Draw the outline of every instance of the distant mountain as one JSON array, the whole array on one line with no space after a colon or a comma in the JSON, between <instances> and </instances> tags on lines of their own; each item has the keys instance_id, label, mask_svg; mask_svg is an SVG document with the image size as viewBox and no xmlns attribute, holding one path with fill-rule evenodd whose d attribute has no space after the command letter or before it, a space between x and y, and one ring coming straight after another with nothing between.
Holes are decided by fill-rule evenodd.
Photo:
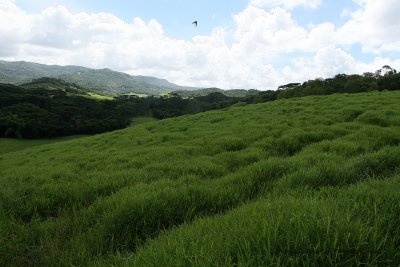
<instances>
[{"instance_id":1,"label":"distant mountain","mask_svg":"<svg viewBox=\"0 0 400 267\"><path fill-rule=\"evenodd\" d=\"M59 78L68 82L73 83L97 92L110 95L135 93L153 95L180 90L196 90L197 88L174 85L166 80L153 77L141 76L134 76L108 69L94 69L77 66L69 66L47 65L22 61L18 62L9 62L0 60L0 83L7 83L19 85L28 83L35 79L46 77Z\"/></svg>"},{"instance_id":2,"label":"distant mountain","mask_svg":"<svg viewBox=\"0 0 400 267\"><path fill-rule=\"evenodd\" d=\"M77 72L89 70L87 68L75 66L65 66L51 65L45 65L36 63L24 62L9 62L0 60L0 82L3 83L19 84L28 83L35 79L46 77L56 77L63 74L69 74Z\"/></svg>"}]
</instances>

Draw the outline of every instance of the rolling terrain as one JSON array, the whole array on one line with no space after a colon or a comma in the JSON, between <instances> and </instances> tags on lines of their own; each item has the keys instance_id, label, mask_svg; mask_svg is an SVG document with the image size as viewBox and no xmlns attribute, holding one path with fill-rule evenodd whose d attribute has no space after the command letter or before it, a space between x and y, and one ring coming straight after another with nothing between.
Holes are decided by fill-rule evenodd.
<instances>
[{"instance_id":1,"label":"rolling terrain","mask_svg":"<svg viewBox=\"0 0 400 267\"><path fill-rule=\"evenodd\" d=\"M284 99L265 103L240 106L134 125L128 128L94 136L41 145L0 155L0 266L271 266L398 266L400 262L400 172L400 92L377 92Z\"/></svg>"},{"instance_id":2,"label":"rolling terrain","mask_svg":"<svg viewBox=\"0 0 400 267\"><path fill-rule=\"evenodd\" d=\"M27 62L9 62L0 60L0 83L8 83L18 85L31 82L32 80L46 77L59 78L70 83L74 83L80 86L88 88L93 91L102 94L113 95L134 93L150 95L157 95L161 93L166 93L178 90L193 90L197 88L180 86L170 83L166 80L153 77L143 76L134 76L108 69L94 69L77 66L67 66L49 65Z\"/></svg>"}]
</instances>

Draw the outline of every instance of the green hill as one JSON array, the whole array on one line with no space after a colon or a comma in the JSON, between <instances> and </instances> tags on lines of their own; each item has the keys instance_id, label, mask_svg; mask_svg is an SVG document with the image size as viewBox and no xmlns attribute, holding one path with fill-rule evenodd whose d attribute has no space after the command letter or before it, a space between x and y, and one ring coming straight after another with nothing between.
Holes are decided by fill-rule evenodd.
<instances>
[{"instance_id":1,"label":"green hill","mask_svg":"<svg viewBox=\"0 0 400 267\"><path fill-rule=\"evenodd\" d=\"M31 82L20 85L22 87L28 89L40 89L55 90L59 90L72 94L84 95L88 95L88 92L91 92L91 90L73 83L69 83L63 80L58 78L42 77L43 78L33 79Z\"/></svg>"},{"instance_id":2,"label":"green hill","mask_svg":"<svg viewBox=\"0 0 400 267\"><path fill-rule=\"evenodd\" d=\"M141 76L134 76L108 69L94 69L77 66L67 66L49 65L27 62L9 62L0 60L0 83L9 83L17 85L28 83L35 79L45 77L60 78L70 83L73 83L91 90L98 93L111 95L135 93L150 95L157 95L161 93L166 93L178 90L193 90L197 88L180 86L170 83L166 80L153 77Z\"/></svg>"},{"instance_id":3,"label":"green hill","mask_svg":"<svg viewBox=\"0 0 400 267\"><path fill-rule=\"evenodd\" d=\"M38 90L46 89L52 91L61 91L65 92L69 96L81 96L98 100L112 100L114 97L107 95L102 95L94 90L78 85L74 83L67 82L59 78L41 77L43 78L33 79L31 82L20 85L20 87L33 90L33 91Z\"/></svg>"},{"instance_id":4,"label":"green hill","mask_svg":"<svg viewBox=\"0 0 400 267\"><path fill-rule=\"evenodd\" d=\"M0 155L0 266L302 266L398 266L400 262L400 204L400 92L374 92L350 95L346 94L297 98L231 108L136 125L129 128L95 136L43 145Z\"/></svg>"},{"instance_id":5,"label":"green hill","mask_svg":"<svg viewBox=\"0 0 400 267\"><path fill-rule=\"evenodd\" d=\"M136 76L132 76L124 73L118 72L108 69L101 69L97 70L93 69L89 69L82 72L81 71L59 75L58 77L67 81L87 87L102 93L114 95L119 94L125 94L134 93L152 95L157 95L161 93L167 93L176 90L182 89L189 90L189 89L193 90L194 88L180 86L170 83L166 80L152 77Z\"/></svg>"},{"instance_id":6,"label":"green hill","mask_svg":"<svg viewBox=\"0 0 400 267\"><path fill-rule=\"evenodd\" d=\"M31 82L31 80L40 78L45 77L56 77L63 74L69 74L82 71L86 71L87 69L83 67L73 66L69 66L47 65L35 63L21 61L17 62L11 62L0 60L0 82L2 83L21 84Z\"/></svg>"}]
</instances>

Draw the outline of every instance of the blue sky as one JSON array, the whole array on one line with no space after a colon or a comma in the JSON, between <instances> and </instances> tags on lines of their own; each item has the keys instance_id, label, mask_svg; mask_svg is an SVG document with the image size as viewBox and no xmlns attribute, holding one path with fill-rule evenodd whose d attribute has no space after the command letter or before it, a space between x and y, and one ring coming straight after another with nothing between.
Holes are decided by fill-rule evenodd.
<instances>
[{"instance_id":1,"label":"blue sky","mask_svg":"<svg viewBox=\"0 0 400 267\"><path fill-rule=\"evenodd\" d=\"M134 17L139 17L147 21L151 19L155 19L162 24L167 34L176 38L180 38L189 39L197 34L209 34L216 26L222 26L227 28L232 27L232 16L245 9L249 2L248 0L156 0L62 0L16 0L17 4L25 10L32 12L39 12L48 7L59 5L65 6L74 12L86 12L91 13L104 12L113 14L124 20L125 22L130 23ZM344 10L353 11L357 9L358 5L353 1L339 0L322 1L318 9L313 9L305 7L300 7L295 9L292 14L293 16L300 25L306 26L311 23L316 24L326 22L332 22L339 26L346 22L346 18L341 15ZM195 20L199 20L199 26L195 31L190 23Z\"/></svg>"},{"instance_id":2,"label":"blue sky","mask_svg":"<svg viewBox=\"0 0 400 267\"><path fill-rule=\"evenodd\" d=\"M165 31L171 37L183 39L190 39L194 36L200 34L210 34L215 27L223 27L227 29L233 28L233 22L232 17L236 14L245 9L249 2L248 0L204 0L200 1L190 0L148 0L144 1L140 0L86 0L82 1L76 0L17 0L16 3L23 9L30 12L39 12L46 8L59 5L63 5L73 12L82 12L95 13L104 12L113 14L128 23L132 22L134 17L139 17L146 21L155 19L162 24ZM317 10L305 7L300 7L293 10L292 13L293 18L301 25L305 27L310 24L317 24L325 22L332 22L338 26L346 22L346 17L341 15L344 10L355 11L358 5L351 1L338 0L340 1L323 1ZM191 23L195 20L199 21L199 26L195 29Z\"/></svg>"},{"instance_id":3,"label":"blue sky","mask_svg":"<svg viewBox=\"0 0 400 267\"><path fill-rule=\"evenodd\" d=\"M316 9L304 8L299 8L293 11L293 16L300 25L306 25L310 23L317 24L325 22L331 22L338 26L344 24L347 20L346 16L342 16L343 10L348 10L349 12L354 11L359 7L355 2L351 1L339 0L334 1L323 1L320 6Z\"/></svg>"},{"instance_id":4,"label":"blue sky","mask_svg":"<svg viewBox=\"0 0 400 267\"><path fill-rule=\"evenodd\" d=\"M200 0L96 0L0 0L0 59L12 61L21 60L37 62L46 64L79 65L96 68L108 68L136 75L146 75L164 78L177 84L203 87L277 89L279 85L290 82L300 82L318 77L330 77L339 73L361 73L375 70L386 64L400 69L400 1L396 0ZM195 19L199 22L197 29L191 24Z\"/></svg>"},{"instance_id":5,"label":"blue sky","mask_svg":"<svg viewBox=\"0 0 400 267\"><path fill-rule=\"evenodd\" d=\"M16 2L24 9L33 12L38 12L49 6L63 5L75 12L87 12L91 13L104 12L114 14L128 23L132 21L134 17L139 17L147 21L151 19L155 19L162 24L167 34L171 37L189 39L197 34L209 34L213 28L219 26L230 27L232 23L232 15L237 13L244 9L248 3L248 0L197 0L199 1L191 0L85 0L81 1L75 0L17 0ZM195 30L191 24L195 20L199 21L199 27Z\"/></svg>"}]
</instances>

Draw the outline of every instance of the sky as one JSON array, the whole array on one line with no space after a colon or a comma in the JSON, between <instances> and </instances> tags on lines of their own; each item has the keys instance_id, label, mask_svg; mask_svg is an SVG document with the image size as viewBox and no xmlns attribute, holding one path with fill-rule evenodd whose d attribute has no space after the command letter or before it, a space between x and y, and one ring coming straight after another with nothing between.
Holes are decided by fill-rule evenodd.
<instances>
[{"instance_id":1,"label":"sky","mask_svg":"<svg viewBox=\"0 0 400 267\"><path fill-rule=\"evenodd\" d=\"M358 74L379 69L385 64L400 70L400 0L200 0L48 0L0 0L0 59L10 61L28 61L46 64L77 65L94 68L107 68L135 75L155 76L180 85L202 87L237 88L267 90L274 90L280 85L293 82L301 82L311 79L332 77L339 73ZM198 27L193 26L192 21L198 21Z\"/></svg>"}]
</instances>

